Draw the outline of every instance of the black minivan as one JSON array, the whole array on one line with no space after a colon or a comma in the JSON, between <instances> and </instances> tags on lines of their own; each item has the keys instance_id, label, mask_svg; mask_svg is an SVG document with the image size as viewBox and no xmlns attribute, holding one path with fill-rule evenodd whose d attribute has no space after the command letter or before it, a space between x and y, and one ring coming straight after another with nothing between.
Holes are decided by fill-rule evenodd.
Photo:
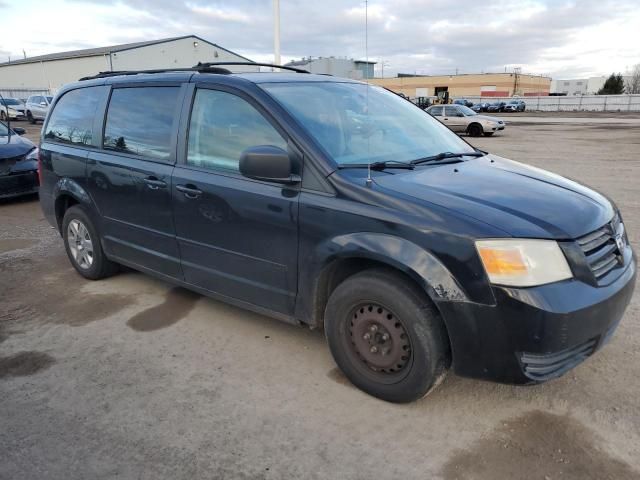
<instances>
[{"instance_id":1,"label":"black minivan","mask_svg":"<svg viewBox=\"0 0 640 480\"><path fill-rule=\"evenodd\" d=\"M194 71L105 73L64 87L57 95L43 127L40 152L41 204L48 221L60 231L71 263L87 279L102 279L123 265L233 304L293 323L324 329L334 359L349 379L362 390L387 401L406 402L425 396L451 368L459 375L517 384L538 383L561 375L598 350L610 338L631 299L636 277L636 260L627 239L621 214L611 199L560 176L477 150L422 110L389 91L352 80L305 73L231 73L217 66L202 66Z\"/></svg>"}]
</instances>

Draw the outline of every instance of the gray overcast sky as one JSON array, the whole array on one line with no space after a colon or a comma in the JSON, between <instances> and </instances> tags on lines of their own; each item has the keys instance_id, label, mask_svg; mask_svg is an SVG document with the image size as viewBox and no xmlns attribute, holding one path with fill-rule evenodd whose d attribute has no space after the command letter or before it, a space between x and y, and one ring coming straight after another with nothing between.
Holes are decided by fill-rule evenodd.
<instances>
[{"instance_id":1,"label":"gray overcast sky","mask_svg":"<svg viewBox=\"0 0 640 480\"><path fill-rule=\"evenodd\" d=\"M568 78L622 72L640 61L640 0L503 0L499 1L455 0L370 0L369 5L369 56L371 60L386 60L385 77L400 72L439 74L497 71L521 65L523 71L550 75L556 78ZM3 20L3 38L0 42L0 58L21 58L23 49L30 55L183 35L192 33L258 61L271 61L273 49L272 24L272 4L270 0L201 1L157 0L94 0L0 1ZM305 56L343 56L364 58L364 1L332 0L313 1L281 0L281 40L283 59L288 60Z\"/></svg>"}]
</instances>

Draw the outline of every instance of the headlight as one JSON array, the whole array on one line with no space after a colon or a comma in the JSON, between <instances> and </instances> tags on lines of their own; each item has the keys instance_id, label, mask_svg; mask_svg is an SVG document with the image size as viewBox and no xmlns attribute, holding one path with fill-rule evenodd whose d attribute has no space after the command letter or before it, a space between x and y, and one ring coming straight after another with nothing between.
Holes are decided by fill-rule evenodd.
<instances>
[{"instance_id":1,"label":"headlight","mask_svg":"<svg viewBox=\"0 0 640 480\"><path fill-rule=\"evenodd\" d=\"M25 157L25 161L31 160L38 161L38 157L39 149L40 148L36 147L28 153Z\"/></svg>"},{"instance_id":2,"label":"headlight","mask_svg":"<svg viewBox=\"0 0 640 480\"><path fill-rule=\"evenodd\" d=\"M500 240L476 240L476 247L491 283L499 285L522 287L535 286L572 278L572 273L564 255L556 241L531 239L504 239Z\"/></svg>"}]
</instances>

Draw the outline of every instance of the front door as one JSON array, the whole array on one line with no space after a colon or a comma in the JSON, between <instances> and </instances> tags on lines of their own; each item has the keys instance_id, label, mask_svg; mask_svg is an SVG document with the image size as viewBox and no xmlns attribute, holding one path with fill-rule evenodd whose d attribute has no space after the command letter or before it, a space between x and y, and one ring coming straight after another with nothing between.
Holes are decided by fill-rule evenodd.
<instances>
[{"instance_id":1,"label":"front door","mask_svg":"<svg viewBox=\"0 0 640 480\"><path fill-rule=\"evenodd\" d=\"M183 91L179 85L155 86L119 86L112 90L108 106L101 151L90 152L87 170L87 180L89 191L102 216L101 232L107 253L119 260L172 277L182 279L179 256L171 207L171 174L174 168L177 131Z\"/></svg>"},{"instance_id":2,"label":"front door","mask_svg":"<svg viewBox=\"0 0 640 480\"><path fill-rule=\"evenodd\" d=\"M272 145L287 149L287 139L265 115L259 106L235 91L198 88L195 92L187 134L185 158L175 166L172 184L173 210L184 275L187 282L212 292L280 313L289 314L293 312L297 284L298 214L298 188L249 179L239 173L239 160L241 152L247 148L260 145Z\"/></svg>"},{"instance_id":3,"label":"front door","mask_svg":"<svg viewBox=\"0 0 640 480\"><path fill-rule=\"evenodd\" d=\"M466 129L466 124L465 117L460 115L460 113L457 107L452 105L444 107L443 121L452 131L457 132L464 132Z\"/></svg>"}]
</instances>

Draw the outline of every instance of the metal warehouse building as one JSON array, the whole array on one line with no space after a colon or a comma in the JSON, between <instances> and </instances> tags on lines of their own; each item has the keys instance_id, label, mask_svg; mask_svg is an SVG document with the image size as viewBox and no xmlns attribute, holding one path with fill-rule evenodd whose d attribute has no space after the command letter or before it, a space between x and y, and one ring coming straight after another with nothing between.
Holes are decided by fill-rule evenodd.
<instances>
[{"instance_id":1,"label":"metal warehouse building","mask_svg":"<svg viewBox=\"0 0 640 480\"><path fill-rule=\"evenodd\" d=\"M93 75L101 71L156 69L178 67L191 67L200 62L231 61L246 62L250 60L229 50L194 35L178 37L57 53L32 57L0 64L0 91L25 91L47 90L54 92L66 83L77 81L81 77ZM258 71L260 67L238 66L233 69L239 71Z\"/></svg>"},{"instance_id":2,"label":"metal warehouse building","mask_svg":"<svg viewBox=\"0 0 640 480\"><path fill-rule=\"evenodd\" d=\"M400 75L396 78L370 79L371 83L386 87L398 93L402 93L412 98L417 97L423 97L436 96L441 93L448 92L451 98L458 98L468 96L501 97L509 97L514 95L527 96L543 96L549 94L551 82L549 77L515 73L506 73L466 74L454 75L432 76Z\"/></svg>"}]
</instances>

